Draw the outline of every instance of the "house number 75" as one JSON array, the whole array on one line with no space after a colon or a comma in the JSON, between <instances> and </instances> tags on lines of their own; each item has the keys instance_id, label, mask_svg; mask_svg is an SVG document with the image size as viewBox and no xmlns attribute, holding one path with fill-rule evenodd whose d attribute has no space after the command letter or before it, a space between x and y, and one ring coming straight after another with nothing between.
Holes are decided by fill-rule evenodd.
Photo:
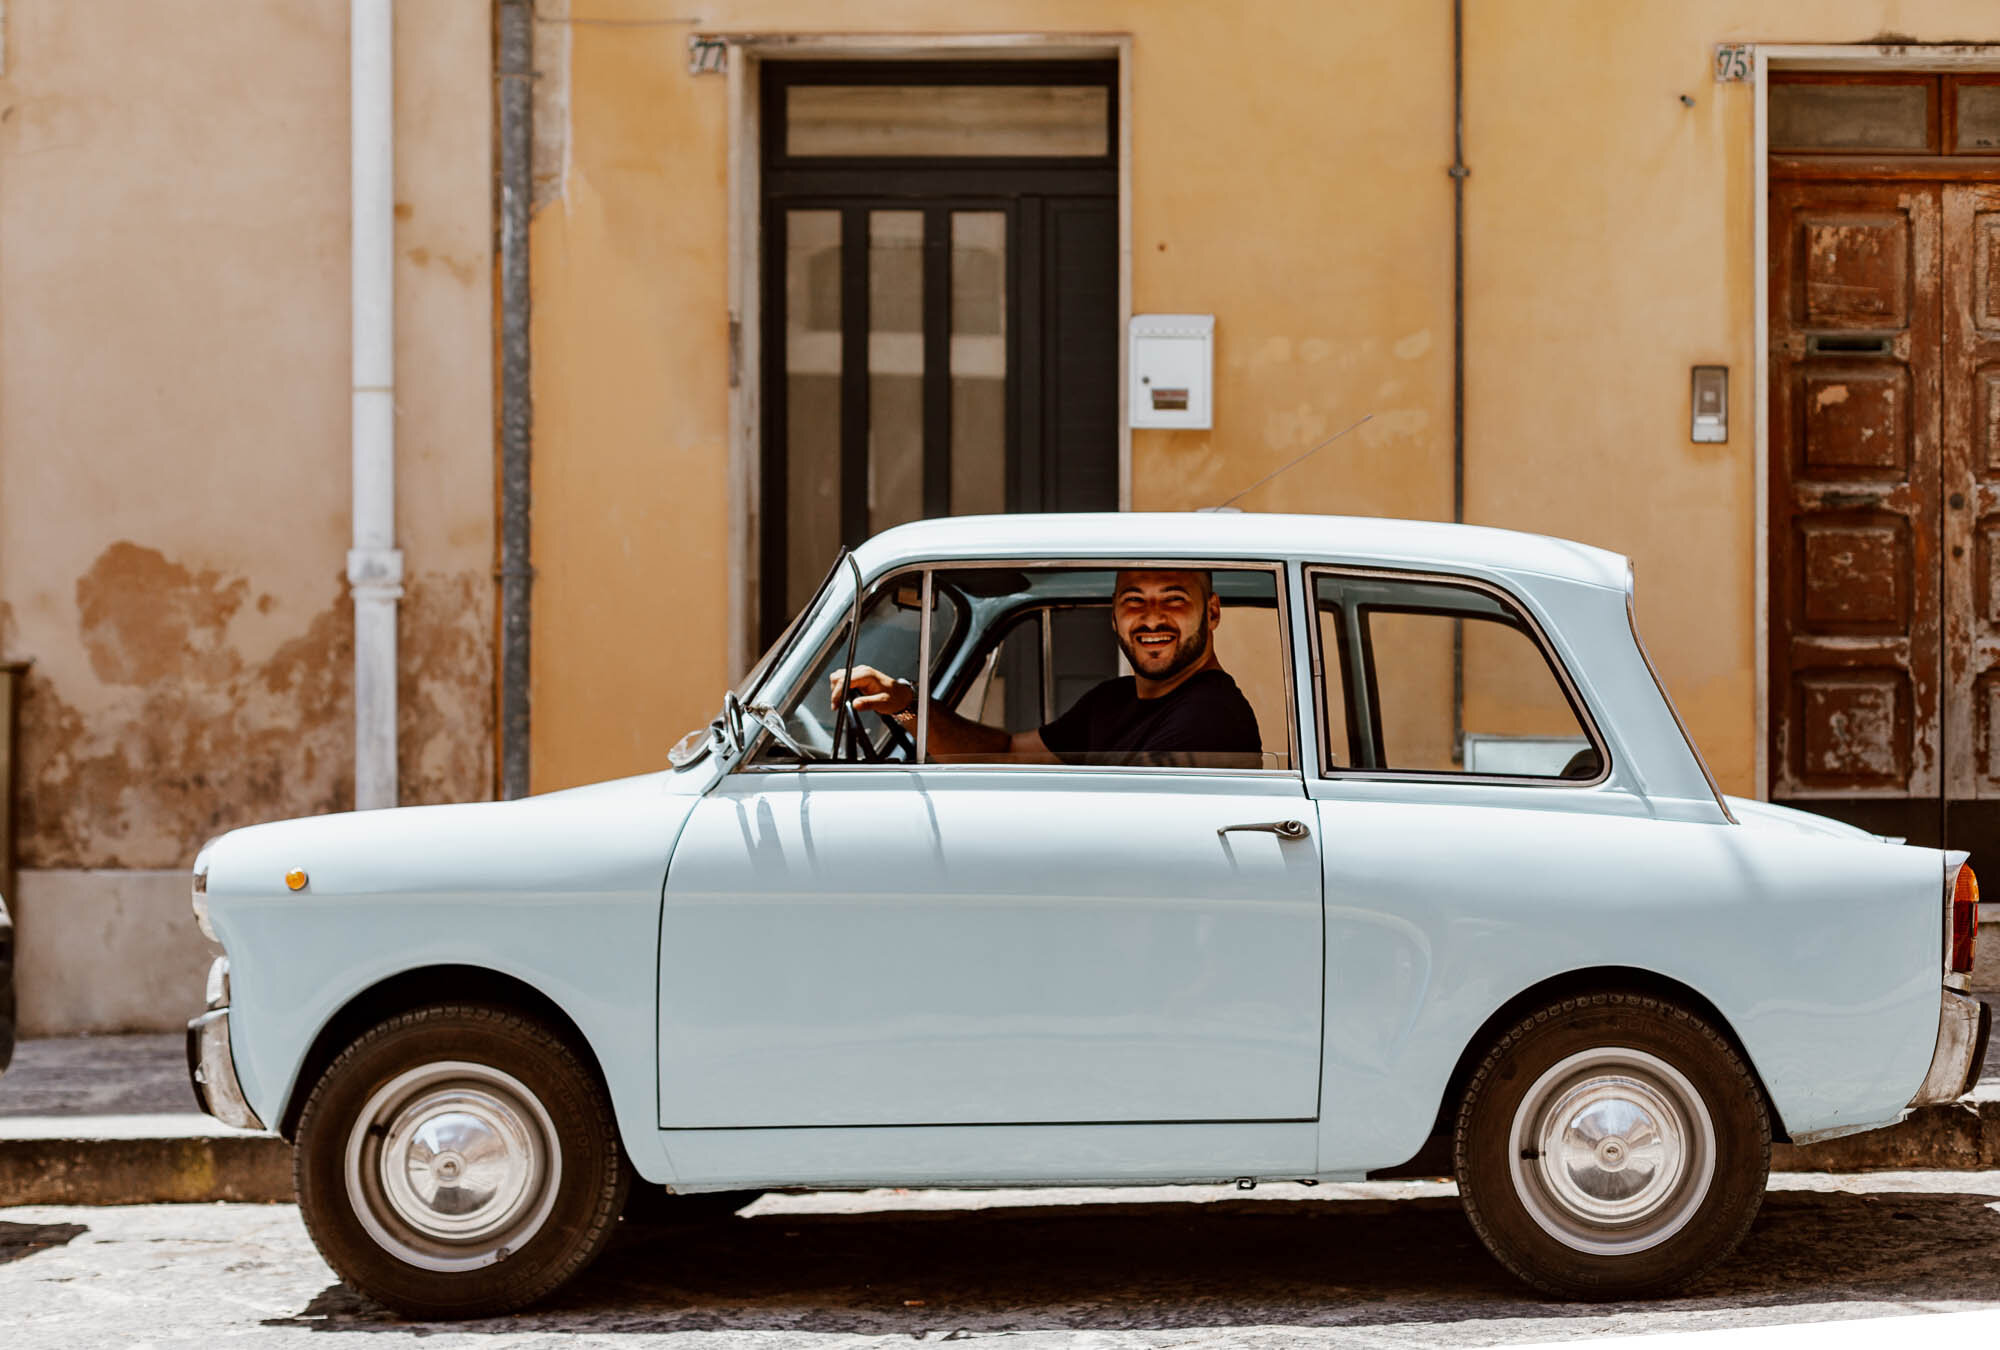
<instances>
[{"instance_id":1,"label":"house number 75","mask_svg":"<svg viewBox=\"0 0 2000 1350\"><path fill-rule=\"evenodd\" d=\"M1715 79L1719 82L1742 82L1752 78L1752 58L1753 48L1751 44L1718 44L1715 50Z\"/></svg>"}]
</instances>

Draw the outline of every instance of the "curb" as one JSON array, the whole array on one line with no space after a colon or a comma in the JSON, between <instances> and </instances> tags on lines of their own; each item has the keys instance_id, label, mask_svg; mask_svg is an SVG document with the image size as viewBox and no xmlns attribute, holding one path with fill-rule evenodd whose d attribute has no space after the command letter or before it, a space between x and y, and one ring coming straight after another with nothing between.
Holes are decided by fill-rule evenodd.
<instances>
[{"instance_id":1,"label":"curb","mask_svg":"<svg viewBox=\"0 0 2000 1350\"><path fill-rule=\"evenodd\" d=\"M1988 1081L1976 1095L1950 1104L1918 1108L1896 1126L1803 1145L1773 1144L1772 1170L1842 1172L1877 1170L2000 1170L2000 1098Z\"/></svg>"},{"instance_id":2,"label":"curb","mask_svg":"<svg viewBox=\"0 0 2000 1350\"><path fill-rule=\"evenodd\" d=\"M294 1201L291 1146L273 1134L226 1130L201 1117L78 1118L0 1121L0 1188L0 1205L134 1205L164 1203L290 1203ZM1919 1109L1897 1126L1805 1145L1773 1144L1772 1171L1856 1172L1874 1170L2000 1170L2000 1096Z\"/></svg>"},{"instance_id":3,"label":"curb","mask_svg":"<svg viewBox=\"0 0 2000 1350\"><path fill-rule=\"evenodd\" d=\"M219 1202L288 1203L294 1200L291 1146L274 1134L227 1130L204 1117L45 1118L0 1120L0 1206L39 1204L112 1205Z\"/></svg>"}]
</instances>

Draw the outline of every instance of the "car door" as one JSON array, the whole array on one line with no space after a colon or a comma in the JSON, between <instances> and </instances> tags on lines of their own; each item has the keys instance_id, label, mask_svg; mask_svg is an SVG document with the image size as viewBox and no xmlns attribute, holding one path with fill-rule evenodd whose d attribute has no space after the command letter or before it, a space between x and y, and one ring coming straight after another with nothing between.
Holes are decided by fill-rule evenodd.
<instances>
[{"instance_id":1,"label":"car door","mask_svg":"<svg viewBox=\"0 0 2000 1350\"><path fill-rule=\"evenodd\" d=\"M696 807L671 860L663 908L660 974L661 1126L671 1129L918 1125L1309 1121L1318 1117L1322 979L1321 857L1298 771L954 764L739 766Z\"/></svg>"},{"instance_id":2,"label":"car door","mask_svg":"<svg viewBox=\"0 0 2000 1350\"><path fill-rule=\"evenodd\" d=\"M1610 748L1539 625L1513 595L1483 580L1440 573L1328 567L1307 570L1318 679L1319 771L1312 783L1326 871L1327 944L1326 1115L1321 1131L1320 1164L1329 1171L1390 1167L1414 1156L1436 1124L1441 1095L1472 1030L1501 1002L1537 980L1537 963L1555 952L1554 969L1592 964L1570 905L1580 878L1591 891L1618 890L1621 881L1601 874L1604 820L1643 817L1645 806L1613 779Z\"/></svg>"}]
</instances>

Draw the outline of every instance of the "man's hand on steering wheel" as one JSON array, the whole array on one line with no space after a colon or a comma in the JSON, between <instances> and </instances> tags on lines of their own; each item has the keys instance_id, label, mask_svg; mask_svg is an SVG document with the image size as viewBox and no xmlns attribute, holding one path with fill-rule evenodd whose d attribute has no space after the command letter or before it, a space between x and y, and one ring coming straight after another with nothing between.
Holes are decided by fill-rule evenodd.
<instances>
[{"instance_id":1,"label":"man's hand on steering wheel","mask_svg":"<svg viewBox=\"0 0 2000 1350\"><path fill-rule=\"evenodd\" d=\"M853 696L850 704L855 710L876 712L886 717L895 717L915 707L916 693L910 682L893 678L867 665L857 665L850 671L835 670L830 677L832 706L837 709L843 695L851 681Z\"/></svg>"},{"instance_id":2,"label":"man's hand on steering wheel","mask_svg":"<svg viewBox=\"0 0 2000 1350\"><path fill-rule=\"evenodd\" d=\"M830 677L831 703L837 711L844 696L848 696L848 705L857 715L863 711L875 712L883 718L889 730L888 742L879 746L855 726L852 747L859 756L871 762L887 762L891 748L899 748L914 758L914 744L899 718L914 708L917 693L909 682L895 679L869 666L857 664L851 671L834 671Z\"/></svg>"}]
</instances>

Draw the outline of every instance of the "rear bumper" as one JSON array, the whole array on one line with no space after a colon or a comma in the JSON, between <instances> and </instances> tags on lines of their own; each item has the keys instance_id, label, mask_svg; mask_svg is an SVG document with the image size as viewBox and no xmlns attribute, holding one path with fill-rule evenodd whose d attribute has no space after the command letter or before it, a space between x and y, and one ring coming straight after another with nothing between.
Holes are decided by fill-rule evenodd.
<instances>
[{"instance_id":1,"label":"rear bumper","mask_svg":"<svg viewBox=\"0 0 2000 1350\"><path fill-rule=\"evenodd\" d=\"M187 1058L193 1091L202 1110L226 1125L262 1131L265 1127L245 1098L234 1068L229 1029L229 1008L225 1006L211 1010L191 1020L187 1030Z\"/></svg>"},{"instance_id":2,"label":"rear bumper","mask_svg":"<svg viewBox=\"0 0 2000 1350\"><path fill-rule=\"evenodd\" d=\"M1913 1107L1955 1101L1975 1085L1991 1034L1992 1010L1978 999L1947 987L1942 993L1939 1029L1933 1059L1921 1087L1908 1104Z\"/></svg>"}]
</instances>

